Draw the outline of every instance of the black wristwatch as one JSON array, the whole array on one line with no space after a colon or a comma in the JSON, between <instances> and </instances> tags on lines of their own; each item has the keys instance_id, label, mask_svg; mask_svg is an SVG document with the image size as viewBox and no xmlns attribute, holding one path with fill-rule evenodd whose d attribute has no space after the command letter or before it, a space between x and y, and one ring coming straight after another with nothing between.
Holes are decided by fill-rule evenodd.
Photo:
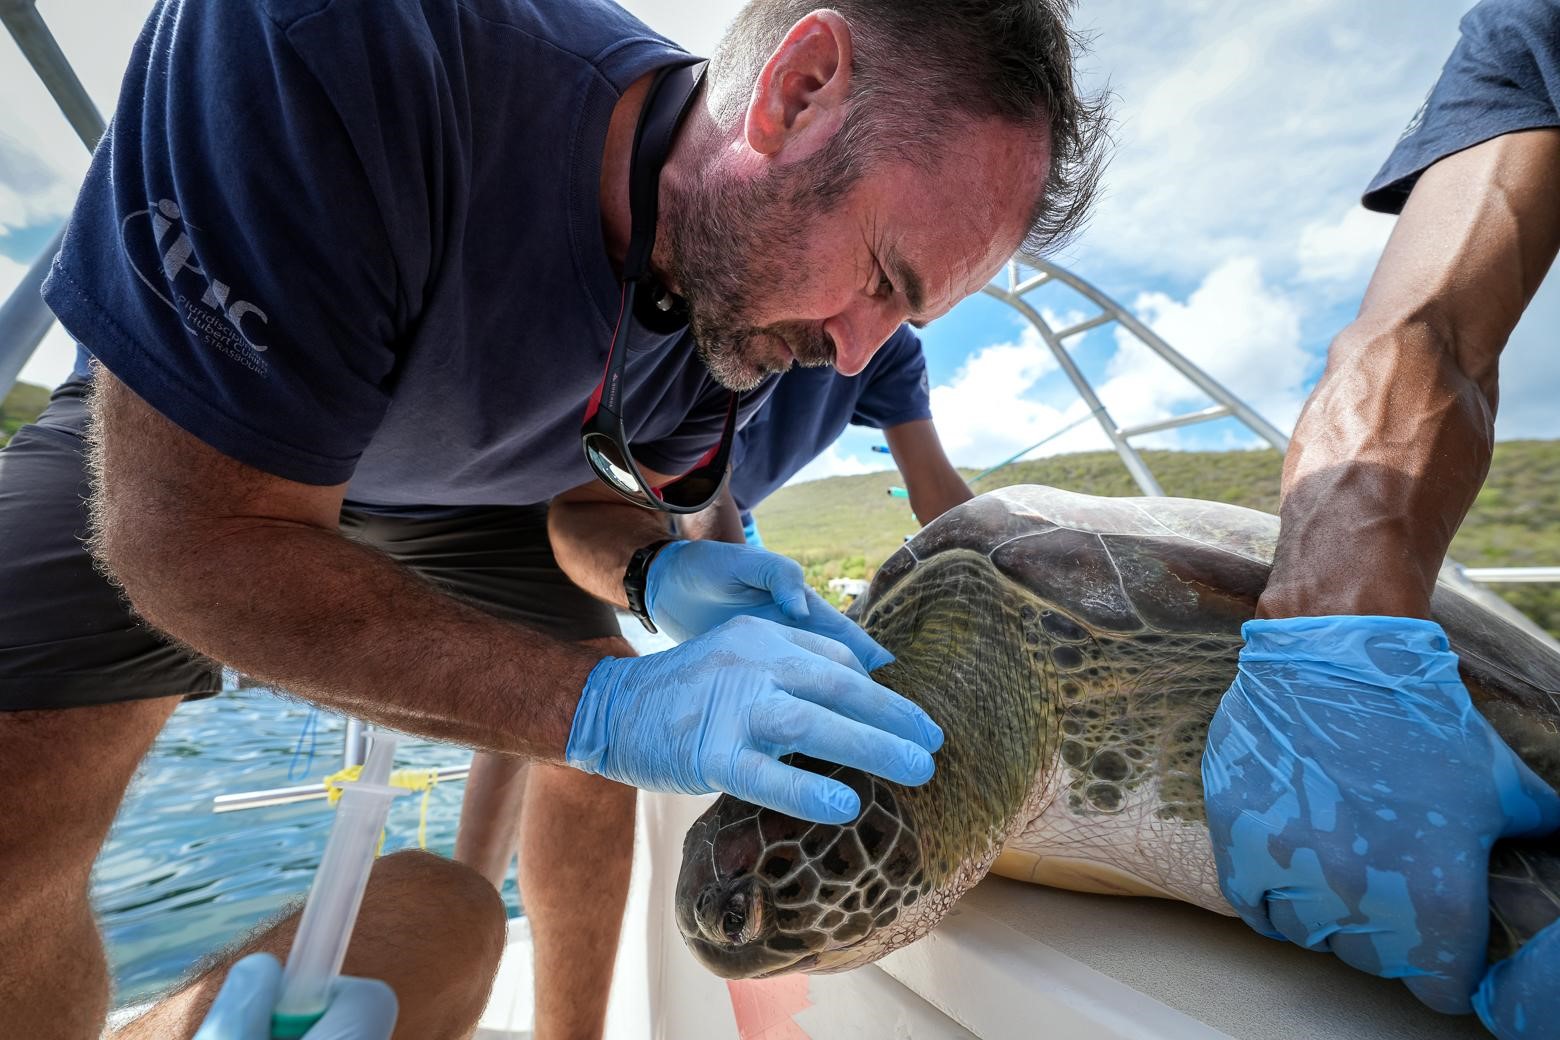
<instances>
[{"instance_id":1,"label":"black wristwatch","mask_svg":"<svg viewBox=\"0 0 1560 1040\"><path fill-rule=\"evenodd\" d=\"M658 630L650 616L646 603L646 593L648 570L656 555L667 545L676 539L663 539L638 548L631 556L623 578L623 586L629 610L636 616L648 632L655 634Z\"/></svg>"}]
</instances>

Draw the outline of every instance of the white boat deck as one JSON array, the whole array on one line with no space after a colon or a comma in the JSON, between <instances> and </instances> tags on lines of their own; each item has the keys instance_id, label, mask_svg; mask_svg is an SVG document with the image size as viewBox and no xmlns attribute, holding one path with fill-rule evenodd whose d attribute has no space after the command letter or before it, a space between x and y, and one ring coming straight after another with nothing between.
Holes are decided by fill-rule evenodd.
<instances>
[{"instance_id":1,"label":"white boat deck","mask_svg":"<svg viewBox=\"0 0 1560 1040\"><path fill-rule=\"evenodd\" d=\"M1141 1038L1188 1040L1488 1040L1476 1019L1439 1016L1420 1006L1400 984L1358 974L1334 959L1261 938L1237 921L1168 901L1091 896L990 879L971 892L932 935L874 965L844 974L732 983L710 976L685 950L670 913L684 832L710 800L642 794L634 879L609 1016L607 1040L848 1040L977 1038L981 1040L1103 1040ZM517 920L479 1039L529 1040L531 1025L529 930Z\"/></svg>"},{"instance_id":2,"label":"white boat deck","mask_svg":"<svg viewBox=\"0 0 1560 1040\"><path fill-rule=\"evenodd\" d=\"M534 1020L534 1006L532 948L529 923L523 918L510 919L508 941L496 978L488 1006L481 1019L473 1040L531 1040Z\"/></svg>"}]
</instances>

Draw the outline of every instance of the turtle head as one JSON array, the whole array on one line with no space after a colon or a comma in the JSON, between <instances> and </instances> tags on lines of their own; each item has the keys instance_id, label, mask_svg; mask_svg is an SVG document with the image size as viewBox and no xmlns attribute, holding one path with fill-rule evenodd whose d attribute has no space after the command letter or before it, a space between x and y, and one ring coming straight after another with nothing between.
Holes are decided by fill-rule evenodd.
<instances>
[{"instance_id":1,"label":"turtle head","mask_svg":"<svg viewBox=\"0 0 1560 1040\"><path fill-rule=\"evenodd\" d=\"M909 931L906 925L928 888L918 836L901 811L893 786L854 770L798 758L791 763L828 775L851 786L861 798L862 813L844 826L809 823L723 795L687 832L676 896L677 925L693 953L712 972L726 978L754 978L795 971L824 972L843 970L868 962L921 934L925 928Z\"/></svg>"}]
</instances>

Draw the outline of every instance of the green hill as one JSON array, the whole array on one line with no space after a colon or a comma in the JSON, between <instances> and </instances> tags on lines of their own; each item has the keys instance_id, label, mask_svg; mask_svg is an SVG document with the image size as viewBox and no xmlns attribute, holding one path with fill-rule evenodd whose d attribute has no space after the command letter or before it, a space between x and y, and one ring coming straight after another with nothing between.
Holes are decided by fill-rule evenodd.
<instances>
[{"instance_id":1,"label":"green hill","mask_svg":"<svg viewBox=\"0 0 1560 1040\"><path fill-rule=\"evenodd\" d=\"M888 497L888 488L901 482L897 471L815 481L783 488L762 504L755 514L767 546L801 561L810 582L822 592L831 577L868 577L917 527L905 500ZM1560 468L1560 441L1508 441L1497 444L1490 477L1451 548L1451 556L1466 566L1560 566L1560 482L1553 477ZM1144 458L1169 495L1229 502L1276 513L1280 483L1280 455L1269 450L1214 452L1145 451ZM1140 494L1114 451L1055 456L1017 464L981 481L974 489L981 492L1012 484L1040 483L1089 494L1116 496ZM1560 583L1495 586L1498 592L1560 638Z\"/></svg>"},{"instance_id":2,"label":"green hill","mask_svg":"<svg viewBox=\"0 0 1560 1040\"><path fill-rule=\"evenodd\" d=\"M50 391L44 387L18 382L0 404L0 445L4 445L20 426L31 421L42 411L48 400Z\"/></svg>"}]
</instances>

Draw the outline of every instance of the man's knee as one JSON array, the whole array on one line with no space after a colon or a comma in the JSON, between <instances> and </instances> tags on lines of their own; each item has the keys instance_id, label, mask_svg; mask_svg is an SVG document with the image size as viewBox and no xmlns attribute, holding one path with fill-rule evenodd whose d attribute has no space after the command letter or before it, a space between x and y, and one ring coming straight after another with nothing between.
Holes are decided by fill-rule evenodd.
<instances>
[{"instance_id":1,"label":"man's knee","mask_svg":"<svg viewBox=\"0 0 1560 1040\"><path fill-rule=\"evenodd\" d=\"M501 896L480 873L460 863L424 851L408 850L385 856L375 865L365 896L364 905L394 908L397 936L405 932L398 945L416 937L430 941L445 954L468 959L468 970L496 969L507 937L507 916Z\"/></svg>"},{"instance_id":2,"label":"man's knee","mask_svg":"<svg viewBox=\"0 0 1560 1040\"><path fill-rule=\"evenodd\" d=\"M344 974L384 979L395 989L402 1007L396 1037L440 1038L468 1035L487 1002L506 940L507 918L499 893L478 872L459 863L420 851L405 851L381 858L373 870L358 923L343 966Z\"/></svg>"}]
</instances>

